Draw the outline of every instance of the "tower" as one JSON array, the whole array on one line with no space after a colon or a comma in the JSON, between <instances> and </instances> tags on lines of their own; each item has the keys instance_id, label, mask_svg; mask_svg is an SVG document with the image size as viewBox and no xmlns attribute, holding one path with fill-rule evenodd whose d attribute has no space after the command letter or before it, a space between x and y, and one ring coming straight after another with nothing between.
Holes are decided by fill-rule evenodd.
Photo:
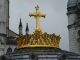
<instances>
[{"instance_id":1,"label":"tower","mask_svg":"<svg viewBox=\"0 0 80 60\"><path fill-rule=\"evenodd\" d=\"M68 22L68 26L69 36L69 48L71 52L74 52L80 54L80 0L68 0L67 9Z\"/></svg>"},{"instance_id":2,"label":"tower","mask_svg":"<svg viewBox=\"0 0 80 60\"><path fill-rule=\"evenodd\" d=\"M0 44L1 42L4 43L0 45L0 55L5 53L5 42L6 38L5 38L8 34L7 28L9 28L9 0L0 0Z\"/></svg>"},{"instance_id":3,"label":"tower","mask_svg":"<svg viewBox=\"0 0 80 60\"><path fill-rule=\"evenodd\" d=\"M26 23L26 28L25 32L28 33L29 33L28 23Z\"/></svg>"},{"instance_id":4,"label":"tower","mask_svg":"<svg viewBox=\"0 0 80 60\"><path fill-rule=\"evenodd\" d=\"M19 35L22 35L22 27L23 29L21 20L20 18L19 29Z\"/></svg>"}]
</instances>

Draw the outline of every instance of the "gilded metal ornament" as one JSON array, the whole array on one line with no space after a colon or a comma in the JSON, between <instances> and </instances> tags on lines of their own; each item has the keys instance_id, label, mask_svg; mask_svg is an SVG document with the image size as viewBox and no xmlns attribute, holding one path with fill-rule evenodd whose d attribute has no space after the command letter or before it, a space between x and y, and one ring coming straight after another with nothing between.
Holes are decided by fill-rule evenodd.
<instances>
[{"instance_id":1,"label":"gilded metal ornament","mask_svg":"<svg viewBox=\"0 0 80 60\"><path fill-rule=\"evenodd\" d=\"M54 34L48 34L47 32L43 33L42 32L40 28L39 18L41 17L45 17L47 15L45 14L41 14L39 11L39 6L38 5L34 8L36 8L36 12L34 13L30 13L29 16L34 16L36 19L36 29L35 29L33 34L29 34L27 33L24 35L20 35L16 37L17 45L18 45L18 49L25 48L39 47L50 47L53 48L51 47L55 48L59 48L59 43L61 38L59 34L58 36L53 33Z\"/></svg>"}]
</instances>

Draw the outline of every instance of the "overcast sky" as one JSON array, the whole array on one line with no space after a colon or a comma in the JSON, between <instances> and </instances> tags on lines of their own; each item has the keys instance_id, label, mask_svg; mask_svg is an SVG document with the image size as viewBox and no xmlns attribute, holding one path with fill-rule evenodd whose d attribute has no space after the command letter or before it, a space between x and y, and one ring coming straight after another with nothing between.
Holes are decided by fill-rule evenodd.
<instances>
[{"instance_id":1,"label":"overcast sky","mask_svg":"<svg viewBox=\"0 0 80 60\"><path fill-rule=\"evenodd\" d=\"M54 34L59 35L59 33L61 37L60 44L60 48L64 50L69 50L69 44L68 31L67 27L68 23L68 19L66 14L67 12L66 7L67 9L67 4L68 0L10 0L10 29L17 33L19 33L18 27L19 25L20 17L22 19L23 29L23 34L25 34L26 23L28 23L29 27L29 33L33 33L34 28L35 30L36 24L35 26L36 21L34 17L29 17L28 14L29 16L29 12L35 12L35 6L38 5L39 5L40 9L39 11L42 13L45 13L46 14L46 18L42 18L41 16L40 21L40 26L43 32L52 33L56 33Z\"/></svg>"}]
</instances>

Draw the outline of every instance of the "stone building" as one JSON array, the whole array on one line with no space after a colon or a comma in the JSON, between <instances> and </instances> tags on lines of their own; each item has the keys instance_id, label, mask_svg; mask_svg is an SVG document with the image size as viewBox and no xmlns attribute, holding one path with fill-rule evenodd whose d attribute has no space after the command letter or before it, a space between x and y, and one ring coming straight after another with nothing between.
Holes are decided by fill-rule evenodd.
<instances>
[{"instance_id":1,"label":"stone building","mask_svg":"<svg viewBox=\"0 0 80 60\"><path fill-rule=\"evenodd\" d=\"M47 14L43 14L39 12L39 8L38 4L35 8L36 12L32 13L29 13L30 18L32 16L34 16L36 19L36 27L33 32L34 33L30 34L28 32L29 30L26 26L26 33L24 36L22 33L22 26L21 22L19 26L20 31L19 29L20 34L16 37L17 47L18 48L13 51L15 52L11 52L11 50L9 50L9 52L5 54L0 56L0 60L80 60L80 55L75 53L63 50L60 49L59 44L61 38L60 35L56 35L55 33L49 34L46 32L42 32L42 29L40 28L39 19L41 17L45 17L46 15Z\"/></svg>"},{"instance_id":2,"label":"stone building","mask_svg":"<svg viewBox=\"0 0 80 60\"><path fill-rule=\"evenodd\" d=\"M13 31L9 29L9 17L10 19L9 12L9 0L0 0L0 55L1 55L5 54L9 52L13 52L16 48L16 44L15 37L19 35L20 34L22 34L22 23L20 18L19 29L19 34L18 34ZM28 30L29 32L28 25L27 23L26 32L28 28Z\"/></svg>"},{"instance_id":3,"label":"stone building","mask_svg":"<svg viewBox=\"0 0 80 60\"><path fill-rule=\"evenodd\" d=\"M71 52L74 52L80 54L80 0L68 0L67 9L68 23L69 37L69 48Z\"/></svg>"},{"instance_id":4,"label":"stone building","mask_svg":"<svg viewBox=\"0 0 80 60\"><path fill-rule=\"evenodd\" d=\"M22 35L22 27L23 29L22 25L21 20L20 18L19 30L19 34L16 33L9 29L9 17L10 19L9 12L9 0L0 0L0 55L1 55L5 54L9 52L13 52L16 48L17 47L16 44L15 37L19 35ZM80 38L80 20L79 22L80 18L80 0L68 0L67 9L68 23L68 27L67 25L69 32L69 48L71 52L74 52L80 54L80 40L79 42ZM27 34L29 32L28 25L27 23L26 30Z\"/></svg>"},{"instance_id":5,"label":"stone building","mask_svg":"<svg viewBox=\"0 0 80 60\"><path fill-rule=\"evenodd\" d=\"M16 43L14 42L15 38L18 34L9 29L9 0L0 0L0 55L2 55L10 51L12 52L12 50L13 52L16 47Z\"/></svg>"}]
</instances>

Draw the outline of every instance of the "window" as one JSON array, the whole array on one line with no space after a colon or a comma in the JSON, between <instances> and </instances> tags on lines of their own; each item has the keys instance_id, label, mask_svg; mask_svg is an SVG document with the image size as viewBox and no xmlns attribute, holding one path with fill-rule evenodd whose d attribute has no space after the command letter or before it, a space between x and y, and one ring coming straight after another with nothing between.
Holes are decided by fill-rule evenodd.
<instances>
[{"instance_id":1,"label":"window","mask_svg":"<svg viewBox=\"0 0 80 60\"><path fill-rule=\"evenodd\" d=\"M12 52L12 48L11 50L10 46L7 50L7 54L8 53Z\"/></svg>"},{"instance_id":2,"label":"window","mask_svg":"<svg viewBox=\"0 0 80 60\"><path fill-rule=\"evenodd\" d=\"M15 48L14 51L15 53L17 50L17 48Z\"/></svg>"}]
</instances>

